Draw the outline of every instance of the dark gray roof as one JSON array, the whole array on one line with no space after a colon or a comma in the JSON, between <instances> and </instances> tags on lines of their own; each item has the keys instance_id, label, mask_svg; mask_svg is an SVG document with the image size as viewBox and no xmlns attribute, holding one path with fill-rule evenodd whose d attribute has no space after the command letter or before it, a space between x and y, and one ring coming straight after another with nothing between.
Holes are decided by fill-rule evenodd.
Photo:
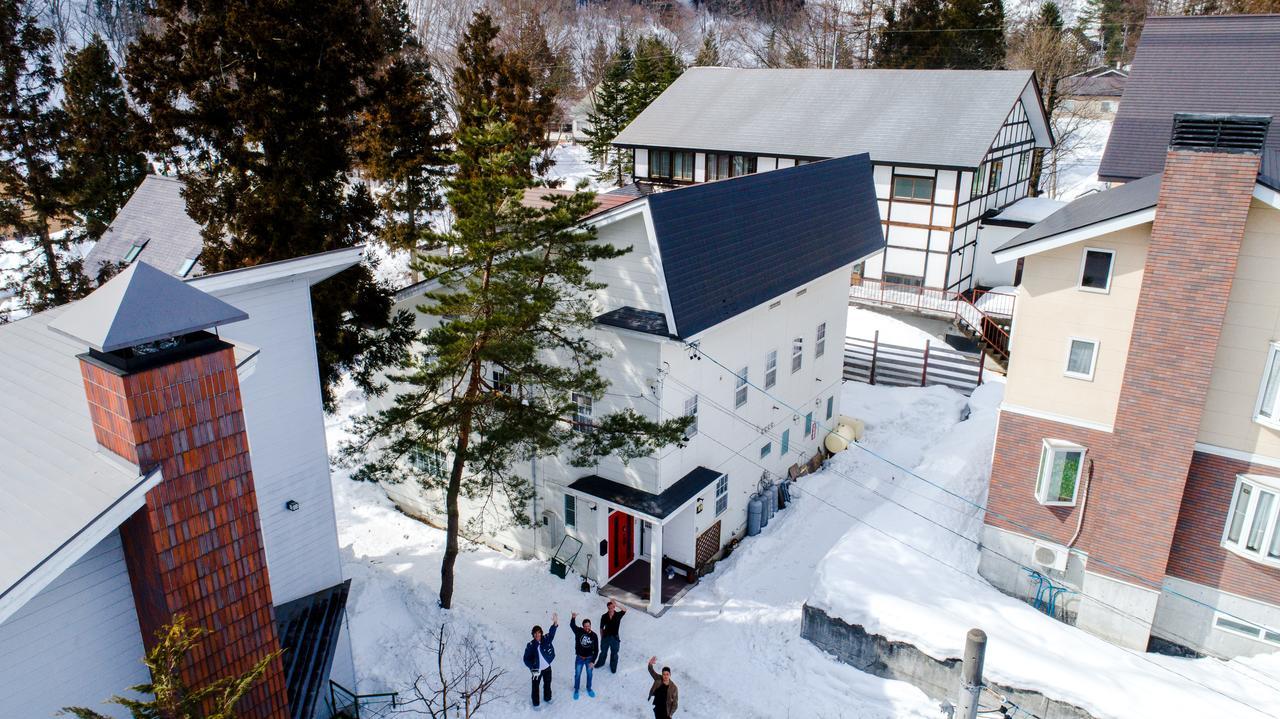
<instances>
[{"instance_id":1,"label":"dark gray roof","mask_svg":"<svg viewBox=\"0 0 1280 719\"><path fill-rule=\"evenodd\" d=\"M691 471L660 494L653 494L594 475L581 478L569 485L569 489L636 511L662 521L716 480L723 473L700 466Z\"/></svg>"},{"instance_id":2,"label":"dark gray roof","mask_svg":"<svg viewBox=\"0 0 1280 719\"><path fill-rule=\"evenodd\" d=\"M597 323L665 337L670 336L664 313L650 310L641 309L629 306L625 306L600 315L594 319Z\"/></svg>"},{"instance_id":3,"label":"dark gray roof","mask_svg":"<svg viewBox=\"0 0 1280 719\"><path fill-rule=\"evenodd\" d=\"M1258 178L1260 183L1274 190L1280 191L1280 147L1268 147L1263 150ZM1275 128L1274 132L1280 133L1280 128Z\"/></svg>"},{"instance_id":4,"label":"dark gray roof","mask_svg":"<svg viewBox=\"0 0 1280 719\"><path fill-rule=\"evenodd\" d=\"M873 253L884 245L870 159L866 153L721 181L695 185L651 195L648 200L677 335L686 338Z\"/></svg>"},{"instance_id":5,"label":"dark gray roof","mask_svg":"<svg viewBox=\"0 0 1280 719\"><path fill-rule=\"evenodd\" d=\"M78 340L93 349L109 352L247 319L248 315L239 309L139 260L130 265L82 300L75 303L48 325L51 329Z\"/></svg>"},{"instance_id":6,"label":"dark gray roof","mask_svg":"<svg viewBox=\"0 0 1280 719\"><path fill-rule=\"evenodd\" d=\"M177 276L188 259L197 258L203 248L202 227L187 214L185 202L181 195L184 184L179 179L149 174L142 182L89 253L84 264L85 272L94 278L102 264L122 261L133 245L146 243L138 257L165 272ZM198 262L189 274L195 275L201 272Z\"/></svg>"},{"instance_id":7,"label":"dark gray roof","mask_svg":"<svg viewBox=\"0 0 1280 719\"><path fill-rule=\"evenodd\" d=\"M351 582L349 578L340 584L274 607L275 620L280 643L291 719L312 719L321 703L322 691L327 689L333 657L340 633Z\"/></svg>"},{"instance_id":8,"label":"dark gray roof","mask_svg":"<svg viewBox=\"0 0 1280 719\"><path fill-rule=\"evenodd\" d=\"M1280 15L1227 16L1150 17L1146 20L1122 101L1101 162L1099 177L1104 180L1127 181L1162 172L1175 112L1266 114L1280 119ZM1280 130L1273 128L1266 143L1270 149L1280 148Z\"/></svg>"},{"instance_id":9,"label":"dark gray roof","mask_svg":"<svg viewBox=\"0 0 1280 719\"><path fill-rule=\"evenodd\" d=\"M1028 110L1039 115L1031 71L828 69L758 69L690 67L613 140L626 146L651 146L829 159L868 151L875 161L962 167L976 167L988 151L1012 108L1025 91L1033 100ZM1049 133L1040 119L1041 135L1047 144Z\"/></svg>"},{"instance_id":10,"label":"dark gray roof","mask_svg":"<svg viewBox=\"0 0 1280 719\"><path fill-rule=\"evenodd\" d=\"M1062 79L1059 86L1062 95L1077 97L1119 97L1123 94L1127 78L1121 75L1105 75L1101 76L1073 76Z\"/></svg>"},{"instance_id":11,"label":"dark gray roof","mask_svg":"<svg viewBox=\"0 0 1280 719\"><path fill-rule=\"evenodd\" d=\"M1157 174L1077 199L1015 237L994 251L998 253L1139 211L1156 206L1162 177Z\"/></svg>"}]
</instances>

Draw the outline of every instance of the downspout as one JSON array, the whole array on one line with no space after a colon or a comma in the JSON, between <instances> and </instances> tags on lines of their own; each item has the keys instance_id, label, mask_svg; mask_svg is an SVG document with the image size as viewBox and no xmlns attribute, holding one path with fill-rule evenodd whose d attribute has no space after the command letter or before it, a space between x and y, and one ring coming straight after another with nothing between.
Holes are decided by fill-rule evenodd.
<instances>
[{"instance_id":1,"label":"downspout","mask_svg":"<svg viewBox=\"0 0 1280 719\"><path fill-rule=\"evenodd\" d=\"M1087 502L1089 490L1093 473L1094 462L1090 458L1087 473L1083 490L1083 495L1078 516L1077 526L1071 539L1066 546L1069 550L1075 543L1080 535L1082 529Z\"/></svg>"}]
</instances>

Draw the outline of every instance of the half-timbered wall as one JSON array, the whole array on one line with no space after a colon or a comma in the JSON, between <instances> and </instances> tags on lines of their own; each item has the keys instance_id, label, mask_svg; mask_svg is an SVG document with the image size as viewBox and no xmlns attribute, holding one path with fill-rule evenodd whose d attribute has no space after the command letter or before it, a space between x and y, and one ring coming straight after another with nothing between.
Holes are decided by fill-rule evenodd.
<instances>
[{"instance_id":1,"label":"half-timbered wall","mask_svg":"<svg viewBox=\"0 0 1280 719\"><path fill-rule=\"evenodd\" d=\"M864 277L959 290L973 289L979 221L985 212L1000 209L1027 195L1035 137L1022 100L1017 101L978 169L873 163L875 183L887 250L869 259L860 270ZM633 175L636 180L666 184L690 184L686 181L651 176L650 151L668 148L635 148ZM894 191L896 177L932 180L932 197L904 196ZM802 158L755 155L757 173L824 158ZM694 151L693 183L706 181L706 152Z\"/></svg>"}]
</instances>

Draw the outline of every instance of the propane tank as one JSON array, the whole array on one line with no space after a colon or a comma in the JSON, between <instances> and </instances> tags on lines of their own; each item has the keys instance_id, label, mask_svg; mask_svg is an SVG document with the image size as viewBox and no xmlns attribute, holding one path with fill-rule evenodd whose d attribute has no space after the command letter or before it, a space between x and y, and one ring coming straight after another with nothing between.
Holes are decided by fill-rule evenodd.
<instances>
[{"instance_id":1,"label":"propane tank","mask_svg":"<svg viewBox=\"0 0 1280 719\"><path fill-rule=\"evenodd\" d=\"M790 491L791 481L783 481L780 486L781 498L780 503L783 509L791 503L791 493Z\"/></svg>"},{"instance_id":2,"label":"propane tank","mask_svg":"<svg viewBox=\"0 0 1280 719\"><path fill-rule=\"evenodd\" d=\"M760 533L763 523L762 517L763 511L763 504L758 493L751 495L748 504L748 521L747 532L748 536L754 536Z\"/></svg>"},{"instance_id":3,"label":"propane tank","mask_svg":"<svg viewBox=\"0 0 1280 719\"><path fill-rule=\"evenodd\" d=\"M772 515L770 507L768 486L767 485L759 489L758 494L761 504L762 509L761 514L761 527L767 527Z\"/></svg>"},{"instance_id":4,"label":"propane tank","mask_svg":"<svg viewBox=\"0 0 1280 719\"><path fill-rule=\"evenodd\" d=\"M778 506L777 499L777 483L771 481L766 488L763 499L765 503L767 516L770 520L776 514Z\"/></svg>"}]
</instances>

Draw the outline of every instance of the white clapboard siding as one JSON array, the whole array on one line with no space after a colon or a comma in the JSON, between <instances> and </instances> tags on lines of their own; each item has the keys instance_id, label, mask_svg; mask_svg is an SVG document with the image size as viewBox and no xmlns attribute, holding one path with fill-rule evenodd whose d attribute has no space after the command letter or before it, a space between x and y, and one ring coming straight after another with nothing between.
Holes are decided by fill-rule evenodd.
<instances>
[{"instance_id":1,"label":"white clapboard siding","mask_svg":"<svg viewBox=\"0 0 1280 719\"><path fill-rule=\"evenodd\" d=\"M87 706L112 717L126 717L127 712L101 703L113 694L124 694L128 687L149 681L148 673L141 661L144 651L130 584L118 532L111 533L0 626L0 696L3 702L0 716L42 719L69 705Z\"/></svg>"}]
</instances>

